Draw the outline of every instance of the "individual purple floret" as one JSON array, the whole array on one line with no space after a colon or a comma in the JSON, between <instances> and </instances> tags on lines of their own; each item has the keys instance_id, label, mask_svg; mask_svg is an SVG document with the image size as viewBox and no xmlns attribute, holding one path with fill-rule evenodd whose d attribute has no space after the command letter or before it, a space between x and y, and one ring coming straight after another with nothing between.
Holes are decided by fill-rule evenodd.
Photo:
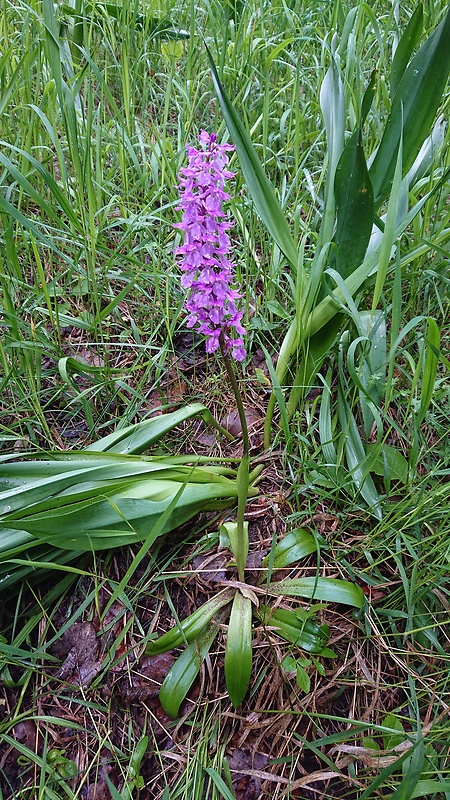
<instances>
[{"instance_id":1,"label":"individual purple floret","mask_svg":"<svg viewBox=\"0 0 450 800\"><path fill-rule=\"evenodd\" d=\"M227 152L234 149L232 145L216 143L216 135L202 130L199 135L200 148L187 146L188 166L180 170L179 182L180 204L177 210L182 210L182 221L175 226L184 232L184 243L176 249L176 255L181 256L180 267L182 271L181 285L189 291L185 305L189 315L187 323L189 328L198 324L199 330L206 338L206 352L213 353L219 348L219 337L235 360L242 361L246 354L242 337L246 332L241 323L243 312L238 308L239 292L232 288L233 274L233 263L229 258L232 248L228 232L232 225L223 209L223 203L231 197L224 189L226 180L235 175L226 168L229 161Z\"/></svg>"}]
</instances>

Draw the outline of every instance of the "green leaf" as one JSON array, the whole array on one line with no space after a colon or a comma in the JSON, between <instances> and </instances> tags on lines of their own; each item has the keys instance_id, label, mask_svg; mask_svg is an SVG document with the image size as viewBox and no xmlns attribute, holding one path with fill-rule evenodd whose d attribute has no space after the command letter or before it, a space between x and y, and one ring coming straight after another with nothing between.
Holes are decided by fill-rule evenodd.
<instances>
[{"instance_id":1,"label":"green leaf","mask_svg":"<svg viewBox=\"0 0 450 800\"><path fill-rule=\"evenodd\" d=\"M244 575L245 565L247 560L249 547L248 526L244 519L246 505L249 494L249 471L250 459L248 453L244 453L240 462L236 479L238 498L238 502L236 532L234 539L233 553L236 559L239 580L243 583L245 579Z\"/></svg>"},{"instance_id":2,"label":"green leaf","mask_svg":"<svg viewBox=\"0 0 450 800\"><path fill-rule=\"evenodd\" d=\"M224 589L215 596L201 606L194 612L157 639L148 643L145 651L146 655L156 655L166 652L194 639L203 631L216 613L222 608L232 601L234 593L234 589Z\"/></svg>"},{"instance_id":3,"label":"green leaf","mask_svg":"<svg viewBox=\"0 0 450 800\"><path fill-rule=\"evenodd\" d=\"M178 501L171 507L171 512L161 533L165 533L179 526L206 508L215 506L213 501L220 501L227 495L223 488L213 483L202 485L187 483L180 485L179 481L149 480L124 487L122 493L109 497L86 497L78 502L73 502L78 496L59 498L66 501L60 508L54 506L40 513L30 514L25 511L15 515L15 519L0 520L0 527L14 528L31 533L36 537L58 547L83 551L106 549L144 540L163 513L170 507L176 496ZM144 498L133 496L140 493L144 494ZM184 489L179 495L180 488Z\"/></svg>"},{"instance_id":4,"label":"green leaf","mask_svg":"<svg viewBox=\"0 0 450 800\"><path fill-rule=\"evenodd\" d=\"M338 402L338 408L340 423L345 436L345 453L352 480L371 511L379 520L382 516L381 501L370 474L369 461L358 428L356 421L345 399L343 391L340 386Z\"/></svg>"},{"instance_id":5,"label":"green leaf","mask_svg":"<svg viewBox=\"0 0 450 800\"><path fill-rule=\"evenodd\" d=\"M391 68L390 83L390 91L391 97L394 97L412 54L421 37L423 26L423 3L419 2L411 16L396 49Z\"/></svg>"},{"instance_id":6,"label":"green leaf","mask_svg":"<svg viewBox=\"0 0 450 800\"><path fill-rule=\"evenodd\" d=\"M9 540L13 529L21 532L16 535L23 537L25 531L60 548L89 551L118 546L147 539L164 514L165 526L159 533L172 529L206 508L222 507L238 496L236 482L221 474L224 469L213 465L194 467L171 462L168 458L164 460L88 452L79 453L48 453L46 459L32 461L29 455L26 461L13 463L6 459L0 459L0 514L0 529L8 530ZM251 486L248 493L253 494L256 490Z\"/></svg>"},{"instance_id":7,"label":"green leaf","mask_svg":"<svg viewBox=\"0 0 450 800\"><path fill-rule=\"evenodd\" d=\"M440 331L436 321L432 318L427 318L428 324L428 330L425 354L425 362L423 368L423 372L419 410L416 416L416 425L421 424L429 407L433 395L439 358L440 342Z\"/></svg>"},{"instance_id":8,"label":"green leaf","mask_svg":"<svg viewBox=\"0 0 450 800\"><path fill-rule=\"evenodd\" d=\"M311 387L316 378L325 359L330 352L340 329L344 318L342 314L335 313L332 318L326 321L317 333L313 335L302 344L301 352L302 358L296 372L294 380L294 387L291 392L288 404L288 413L292 416L300 399L306 395Z\"/></svg>"},{"instance_id":9,"label":"green leaf","mask_svg":"<svg viewBox=\"0 0 450 800\"><path fill-rule=\"evenodd\" d=\"M444 92L450 67L450 9L440 24L422 46L402 75L398 85L380 144L369 171L374 190L375 204L377 208L389 193L392 184L400 141L403 137L403 175L407 172L412 165L424 141L429 134Z\"/></svg>"},{"instance_id":10,"label":"green leaf","mask_svg":"<svg viewBox=\"0 0 450 800\"><path fill-rule=\"evenodd\" d=\"M253 146L249 135L227 95L221 83L210 52L206 47L215 90L229 133L234 144L247 187L258 213L270 234L287 259L293 269L297 270L298 253L284 214L275 194L272 186L266 175Z\"/></svg>"},{"instance_id":11,"label":"green leaf","mask_svg":"<svg viewBox=\"0 0 450 800\"><path fill-rule=\"evenodd\" d=\"M311 681L309 675L305 669L301 665L297 665L296 680L297 684L301 690L307 694L310 690Z\"/></svg>"},{"instance_id":12,"label":"green leaf","mask_svg":"<svg viewBox=\"0 0 450 800\"><path fill-rule=\"evenodd\" d=\"M376 741L370 737L363 737L362 742L363 747L371 750L378 751L380 750L380 748Z\"/></svg>"},{"instance_id":13,"label":"green leaf","mask_svg":"<svg viewBox=\"0 0 450 800\"><path fill-rule=\"evenodd\" d=\"M436 797L440 797L445 793L450 793L450 782L441 780L441 781L427 779L418 781L410 796L412 800L415 798L422 798L429 795L436 795Z\"/></svg>"},{"instance_id":14,"label":"green leaf","mask_svg":"<svg viewBox=\"0 0 450 800\"><path fill-rule=\"evenodd\" d=\"M0 162L9 173L14 180L21 186L23 190L36 204L50 221L52 219L58 222L60 226L64 224L64 218L62 219L61 210L66 215L75 228L79 230L80 226L79 220L61 189L49 173L45 170L41 164L28 153L5 142L0 142L3 148L8 147L15 151L23 158L27 159L47 185L52 195L52 203L47 203L42 192L38 192L24 175L20 171L6 155L0 153Z\"/></svg>"},{"instance_id":15,"label":"green leaf","mask_svg":"<svg viewBox=\"0 0 450 800\"><path fill-rule=\"evenodd\" d=\"M357 129L346 144L337 166L335 177L335 196L337 211L337 220L335 237L336 247L331 264L345 280L363 261L372 231L374 212L374 200L372 186L367 168L362 142L361 130Z\"/></svg>"},{"instance_id":16,"label":"green leaf","mask_svg":"<svg viewBox=\"0 0 450 800\"><path fill-rule=\"evenodd\" d=\"M195 416L201 416L206 424L212 425L217 428L217 424L214 420L208 408L200 403L192 403L167 414L163 414L127 427L119 429L88 446L86 450L90 452L112 452L125 455L130 454L139 454L161 439L177 425Z\"/></svg>"},{"instance_id":17,"label":"green leaf","mask_svg":"<svg viewBox=\"0 0 450 800\"><path fill-rule=\"evenodd\" d=\"M331 649L326 647L324 647L320 655L324 658L333 659L337 658L337 653Z\"/></svg>"},{"instance_id":18,"label":"green leaf","mask_svg":"<svg viewBox=\"0 0 450 800\"><path fill-rule=\"evenodd\" d=\"M369 82L365 90L361 106L361 114L360 125L362 129L362 125L363 126L371 107L374 98L376 86L377 71L378 70L374 69L371 74Z\"/></svg>"},{"instance_id":19,"label":"green leaf","mask_svg":"<svg viewBox=\"0 0 450 800\"><path fill-rule=\"evenodd\" d=\"M366 311L360 311L358 315L358 332L361 337L367 337L367 345L363 342L364 356L357 375L350 374L355 383L359 388L360 400L364 423L364 431L367 439L369 435L372 425L375 418L370 400L376 409L380 408L383 394L385 387L387 358L386 335L386 322L384 310L375 310L374 312ZM351 365L348 362L349 370Z\"/></svg>"},{"instance_id":20,"label":"green leaf","mask_svg":"<svg viewBox=\"0 0 450 800\"><path fill-rule=\"evenodd\" d=\"M265 625L275 629L276 634L301 649L311 653L321 654L328 641L330 632L328 625L319 625L310 619L304 620L300 620L295 612L291 610L278 608L274 610L269 606L261 605L257 612L257 615Z\"/></svg>"},{"instance_id":21,"label":"green leaf","mask_svg":"<svg viewBox=\"0 0 450 800\"><path fill-rule=\"evenodd\" d=\"M293 579L288 579L269 584L268 592L273 595L284 595L294 597L303 597L355 606L357 608L362 608L364 601L364 593L360 587L348 581L323 577L308 577Z\"/></svg>"},{"instance_id":22,"label":"green leaf","mask_svg":"<svg viewBox=\"0 0 450 800\"><path fill-rule=\"evenodd\" d=\"M296 659L289 655L288 655L283 658L283 659L281 663L282 668L286 671L289 672L295 672L297 668L297 663Z\"/></svg>"},{"instance_id":23,"label":"green leaf","mask_svg":"<svg viewBox=\"0 0 450 800\"><path fill-rule=\"evenodd\" d=\"M210 649L219 631L219 627L214 622L210 622L196 638L192 641L175 662L164 679L159 695L160 702L167 714L174 719L178 716L179 709L198 673L201 665Z\"/></svg>"},{"instance_id":24,"label":"green leaf","mask_svg":"<svg viewBox=\"0 0 450 800\"><path fill-rule=\"evenodd\" d=\"M216 770L212 767L205 767L204 770L211 778L214 784L222 796L223 800L236 800L236 797Z\"/></svg>"},{"instance_id":25,"label":"green leaf","mask_svg":"<svg viewBox=\"0 0 450 800\"><path fill-rule=\"evenodd\" d=\"M223 546L229 546L236 560L238 571L243 570L247 559L248 551L248 522L243 522L244 537L242 541L238 531L238 523L235 521L229 521L222 524L219 531L220 540Z\"/></svg>"},{"instance_id":26,"label":"green leaf","mask_svg":"<svg viewBox=\"0 0 450 800\"><path fill-rule=\"evenodd\" d=\"M344 140L346 116L344 90L341 73L335 58L332 54L331 63L320 88L320 104L326 132L328 159L328 164L323 217L320 233L320 244L324 245L332 239L335 220L335 203L334 190L336 169L344 147Z\"/></svg>"},{"instance_id":27,"label":"green leaf","mask_svg":"<svg viewBox=\"0 0 450 800\"><path fill-rule=\"evenodd\" d=\"M389 265L392 259L392 253L396 240L396 231L399 214L402 202L402 196L404 185L402 179L403 149L403 139L400 137L394 173L390 188L390 194L378 259L375 284L372 301L372 313L376 310L380 301ZM400 216L403 220L407 210L407 206L403 214L401 212Z\"/></svg>"},{"instance_id":28,"label":"green leaf","mask_svg":"<svg viewBox=\"0 0 450 800\"><path fill-rule=\"evenodd\" d=\"M405 741L405 733L403 725L397 714L391 713L385 716L383 720L383 727L390 729L389 732L383 733L383 742L385 750L392 750L403 742ZM398 733L394 733L395 730Z\"/></svg>"},{"instance_id":29,"label":"green leaf","mask_svg":"<svg viewBox=\"0 0 450 800\"><path fill-rule=\"evenodd\" d=\"M227 635L225 657L225 674L227 690L234 708L239 707L245 696L250 681L252 665L252 601L237 591L234 598L230 618Z\"/></svg>"},{"instance_id":30,"label":"green leaf","mask_svg":"<svg viewBox=\"0 0 450 800\"><path fill-rule=\"evenodd\" d=\"M302 528L299 528L285 535L282 540L276 545L273 555L273 569L278 569L283 568L298 561L317 550L316 540L312 535ZM263 567L267 567L271 556L267 554L262 563Z\"/></svg>"},{"instance_id":31,"label":"green leaf","mask_svg":"<svg viewBox=\"0 0 450 800\"><path fill-rule=\"evenodd\" d=\"M392 795L390 800L410 800L414 793L423 770L425 760L424 743L421 736L414 745L413 754L407 765L404 776L400 784Z\"/></svg>"},{"instance_id":32,"label":"green leaf","mask_svg":"<svg viewBox=\"0 0 450 800\"><path fill-rule=\"evenodd\" d=\"M393 446L382 443L381 444L369 443L366 446L367 455L371 456L371 468L374 473L383 477L387 476L392 481L398 481L407 484L409 468L407 460L399 450Z\"/></svg>"}]
</instances>

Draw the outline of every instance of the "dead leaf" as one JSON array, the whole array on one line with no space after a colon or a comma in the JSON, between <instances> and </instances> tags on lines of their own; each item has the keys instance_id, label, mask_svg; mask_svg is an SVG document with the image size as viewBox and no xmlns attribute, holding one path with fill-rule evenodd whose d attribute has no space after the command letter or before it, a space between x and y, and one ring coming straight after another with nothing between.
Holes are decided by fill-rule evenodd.
<instances>
[{"instance_id":1,"label":"dead leaf","mask_svg":"<svg viewBox=\"0 0 450 800\"><path fill-rule=\"evenodd\" d=\"M236 800L257 800L260 794L261 788L261 782L257 776L245 774L251 771L262 771L267 765L268 761L268 757L262 753L239 749L235 748L228 758L229 767L232 774L233 784L236 796Z\"/></svg>"},{"instance_id":2,"label":"dead leaf","mask_svg":"<svg viewBox=\"0 0 450 800\"><path fill-rule=\"evenodd\" d=\"M58 679L87 688L101 669L101 662L98 658L99 646L94 625L86 621L72 624L65 633L61 641L55 646L55 650L60 657L66 656L64 662L57 675Z\"/></svg>"},{"instance_id":3,"label":"dead leaf","mask_svg":"<svg viewBox=\"0 0 450 800\"><path fill-rule=\"evenodd\" d=\"M123 676L116 685L116 690L125 701L129 703L139 700L140 701L157 696L161 687L163 681L175 660L171 653L162 653L162 654L144 658L131 669L129 670L128 674Z\"/></svg>"}]
</instances>

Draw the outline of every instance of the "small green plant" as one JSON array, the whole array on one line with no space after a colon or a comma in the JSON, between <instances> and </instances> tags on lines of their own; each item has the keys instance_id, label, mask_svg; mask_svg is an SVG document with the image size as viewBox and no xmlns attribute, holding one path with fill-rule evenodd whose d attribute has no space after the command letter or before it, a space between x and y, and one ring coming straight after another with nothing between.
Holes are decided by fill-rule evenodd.
<instances>
[{"instance_id":1,"label":"small green plant","mask_svg":"<svg viewBox=\"0 0 450 800\"><path fill-rule=\"evenodd\" d=\"M252 671L252 641L253 619L295 647L310 654L310 660L320 672L321 667L318 657L332 658L336 655L328 647L329 627L310 618L318 611L316 606L310 613L300 609L294 611L260 603L260 598L298 597L339 603L361 609L364 604L364 595L360 587L348 581L318 576L271 581L270 575L273 568L281 569L318 550L315 538L305 530L299 529L288 534L262 562L268 570L257 585L239 582L239 588L225 588L191 615L157 639L149 642L146 647L146 654L154 655L187 645L167 674L160 691L160 700L165 709L172 717L176 716L205 658L223 625L227 625L225 657L225 676L228 693L234 706L238 708L247 693ZM299 661L299 674L304 675L306 662Z\"/></svg>"}]
</instances>

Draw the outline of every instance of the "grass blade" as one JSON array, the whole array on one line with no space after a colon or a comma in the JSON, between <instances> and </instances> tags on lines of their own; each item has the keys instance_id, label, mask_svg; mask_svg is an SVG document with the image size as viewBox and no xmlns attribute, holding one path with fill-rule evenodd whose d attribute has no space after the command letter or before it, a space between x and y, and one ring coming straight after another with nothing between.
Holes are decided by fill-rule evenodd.
<instances>
[{"instance_id":1,"label":"grass blade","mask_svg":"<svg viewBox=\"0 0 450 800\"><path fill-rule=\"evenodd\" d=\"M257 210L267 229L287 259L293 269L297 271L298 253L284 214L259 160L249 135L227 95L221 83L211 55L207 49L207 51L215 90L228 129L236 150L247 187Z\"/></svg>"},{"instance_id":2,"label":"grass blade","mask_svg":"<svg viewBox=\"0 0 450 800\"><path fill-rule=\"evenodd\" d=\"M433 318L428 318L428 330L425 354L425 362L423 368L423 373L420 400L420 406L416 418L416 425L419 426L422 422L429 407L434 391L438 363L439 359L440 341L440 333L439 328L436 322Z\"/></svg>"}]
</instances>

